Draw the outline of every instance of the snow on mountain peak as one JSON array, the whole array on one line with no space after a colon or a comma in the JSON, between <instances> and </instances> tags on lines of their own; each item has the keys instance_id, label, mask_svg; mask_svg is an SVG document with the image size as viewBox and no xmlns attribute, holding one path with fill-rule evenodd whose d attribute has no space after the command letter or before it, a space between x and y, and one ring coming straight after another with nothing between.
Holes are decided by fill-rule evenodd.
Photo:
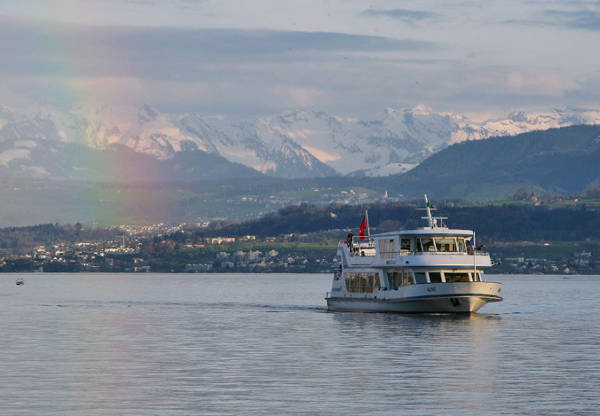
<instances>
[{"instance_id":1,"label":"snow on mountain peak","mask_svg":"<svg viewBox=\"0 0 600 416\"><path fill-rule=\"evenodd\" d=\"M427 115L431 114L433 112L432 108L424 104L419 104L415 106L409 111L414 114Z\"/></svg>"},{"instance_id":2,"label":"snow on mountain peak","mask_svg":"<svg viewBox=\"0 0 600 416\"><path fill-rule=\"evenodd\" d=\"M217 154L230 161L240 163L271 175L283 177L310 177L343 174L387 175L407 171L430 155L453 143L469 140L485 139L492 136L513 135L529 131L578 124L600 124L600 110L569 107L542 112L513 111L503 118L474 121L463 115L449 112L435 112L424 104L411 108L389 107L377 118L365 120L318 111L298 110L255 119L236 121L223 116L213 116L194 113L180 114L166 114L149 105L139 107L111 106L102 104L75 107L66 111L44 109L35 115L16 112L4 106L0 106L0 142L23 140L52 140L77 142L98 148L119 144L161 159L170 158L177 152L196 150ZM25 147L13 144L0 159L6 162L25 155Z\"/></svg>"}]
</instances>

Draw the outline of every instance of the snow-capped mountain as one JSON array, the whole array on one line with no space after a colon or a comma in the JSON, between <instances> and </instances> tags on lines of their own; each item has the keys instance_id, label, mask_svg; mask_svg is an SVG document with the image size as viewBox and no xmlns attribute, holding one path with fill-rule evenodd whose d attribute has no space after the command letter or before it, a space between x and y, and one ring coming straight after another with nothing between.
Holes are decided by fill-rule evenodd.
<instances>
[{"instance_id":1,"label":"snow-capped mountain","mask_svg":"<svg viewBox=\"0 0 600 416\"><path fill-rule=\"evenodd\" d=\"M76 107L66 111L46 108L27 113L0 106L0 164L5 166L30 159L32 152L44 141L76 143L100 149L121 145L161 160L171 159L179 152L199 150L252 168L268 175L287 178L331 176L335 174L381 176L407 171L432 154L453 143L578 124L600 124L600 110L571 108L565 108L544 112L514 112L503 118L480 121L474 121L457 113L439 113L423 106L408 109L389 107L379 117L369 120L338 116L316 111L292 111L274 116L248 120L237 120L194 113L178 114L163 113L147 105L138 108L101 105ZM30 164L27 169L39 177L45 172Z\"/></svg>"}]
</instances>

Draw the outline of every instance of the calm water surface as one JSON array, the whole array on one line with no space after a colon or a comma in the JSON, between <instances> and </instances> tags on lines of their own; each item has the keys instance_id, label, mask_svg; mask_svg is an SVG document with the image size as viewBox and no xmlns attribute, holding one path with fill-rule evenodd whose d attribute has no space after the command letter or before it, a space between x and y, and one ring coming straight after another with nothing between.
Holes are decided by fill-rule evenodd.
<instances>
[{"instance_id":1,"label":"calm water surface","mask_svg":"<svg viewBox=\"0 0 600 416\"><path fill-rule=\"evenodd\" d=\"M335 313L326 312L323 297L330 286L330 275L174 275L26 274L24 287L15 286L16 275L0 275L0 415L277 415L281 414L458 415L575 415L600 414L600 276L489 276L489 280L503 282L505 301L484 307L480 313L466 316Z\"/></svg>"}]
</instances>

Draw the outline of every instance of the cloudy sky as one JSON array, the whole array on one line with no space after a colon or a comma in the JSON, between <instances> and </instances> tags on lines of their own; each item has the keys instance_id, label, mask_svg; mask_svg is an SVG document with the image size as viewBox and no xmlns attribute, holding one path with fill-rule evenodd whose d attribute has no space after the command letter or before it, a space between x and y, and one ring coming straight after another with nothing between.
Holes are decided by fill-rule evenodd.
<instances>
[{"instance_id":1,"label":"cloudy sky","mask_svg":"<svg viewBox=\"0 0 600 416\"><path fill-rule=\"evenodd\" d=\"M535 0L469 1L430 0L410 1L378 0L251 0L0 0L0 104L25 107L39 105L68 106L81 102L132 104L148 103L166 111L194 111L235 116L250 116L303 108L357 116L376 114L388 106L412 107L421 103L436 110L499 115L517 109L543 109L566 105L600 107L600 0Z\"/></svg>"}]
</instances>

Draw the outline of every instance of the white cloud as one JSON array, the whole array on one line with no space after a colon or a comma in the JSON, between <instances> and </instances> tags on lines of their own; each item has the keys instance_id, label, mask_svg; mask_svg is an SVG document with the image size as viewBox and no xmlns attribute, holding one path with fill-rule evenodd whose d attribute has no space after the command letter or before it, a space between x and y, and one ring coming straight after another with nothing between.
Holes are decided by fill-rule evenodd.
<instances>
[{"instance_id":1,"label":"white cloud","mask_svg":"<svg viewBox=\"0 0 600 416\"><path fill-rule=\"evenodd\" d=\"M593 100L584 90L600 69L595 21L597 3L577 0L562 2L508 0L501 2L406 0L399 7L397 0L377 0L368 5L359 0L305 0L301 2L218 0L56 0L50 8L45 0L0 1L0 8L6 15L0 18L0 101L31 100L59 104L97 96L107 100L147 101L163 109L196 110L233 115L279 111L287 108L308 107L339 113L372 113L392 104L412 107L416 103L425 103L437 110L490 111L545 103L549 106L576 104L578 99ZM582 21L585 30L573 30Z\"/></svg>"},{"instance_id":2,"label":"white cloud","mask_svg":"<svg viewBox=\"0 0 600 416\"><path fill-rule=\"evenodd\" d=\"M576 87L576 83L572 82L566 82L561 76L554 74L544 73L540 71L536 73L527 73L520 71L510 71L506 76L506 85L509 90L515 94L551 97L561 97L568 91Z\"/></svg>"}]
</instances>

